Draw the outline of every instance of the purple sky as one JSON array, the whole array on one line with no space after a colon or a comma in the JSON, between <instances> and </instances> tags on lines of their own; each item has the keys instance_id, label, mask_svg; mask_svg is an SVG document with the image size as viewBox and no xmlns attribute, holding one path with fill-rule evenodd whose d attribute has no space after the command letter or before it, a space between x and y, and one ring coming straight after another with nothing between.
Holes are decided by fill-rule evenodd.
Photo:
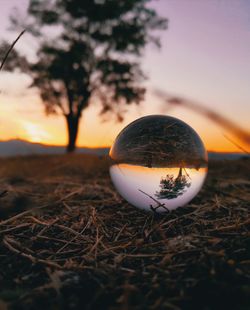
<instances>
[{"instance_id":1,"label":"purple sky","mask_svg":"<svg viewBox=\"0 0 250 310\"><path fill-rule=\"evenodd\" d=\"M161 35L163 48L159 51L151 46L147 47L145 55L142 60L142 64L150 79L147 83L149 90L157 88L195 100L214 109L243 127L249 130L250 92L250 0L158 0L153 5L159 13L169 19L169 29ZM200 116L179 108L169 111L171 115L178 117L187 122L197 130L205 141L208 148L213 148L213 141L217 140L216 145L221 142L227 149L235 149L223 136L223 131ZM107 133L110 143L121 128L134 119L145 114L159 113L163 111L158 99L149 93L146 100L141 109L132 108L125 119L124 124L96 125L95 129L97 137L104 129L108 132L110 126L113 134ZM16 34L7 32L8 17L12 7L16 6L21 10L27 6L28 0L0 0L1 9L0 14L1 38L15 38ZM79 144L91 144L87 137L88 129L93 132L93 126L88 121L88 117L82 128L86 135L80 138ZM20 51L26 52L32 49L33 42L27 37L17 44ZM1 88L8 89L13 77L2 75L0 80ZM23 77L23 81L19 81L16 93L25 92L24 86L27 85L27 78ZM41 117L42 107L38 112L34 112L34 116L29 116L29 121L35 122ZM93 116L98 124L98 120L95 115L98 109L94 107L84 114ZM22 110L16 103L15 95L13 95L13 109ZM34 106L27 103L26 109L34 110ZM12 109L0 106L1 111ZM34 99L35 95L31 93L28 98ZM58 124L64 125L63 120L59 120ZM21 112L16 116L25 117ZM46 120L42 122L51 122Z\"/></svg>"}]
</instances>

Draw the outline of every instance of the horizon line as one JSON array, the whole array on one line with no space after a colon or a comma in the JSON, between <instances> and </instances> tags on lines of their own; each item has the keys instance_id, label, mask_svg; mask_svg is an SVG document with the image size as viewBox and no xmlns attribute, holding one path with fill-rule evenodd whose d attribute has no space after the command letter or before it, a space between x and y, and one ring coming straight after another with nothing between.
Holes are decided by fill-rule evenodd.
<instances>
[{"instance_id":1,"label":"horizon line","mask_svg":"<svg viewBox=\"0 0 250 310\"><path fill-rule=\"evenodd\" d=\"M32 144L36 144L46 146L57 147L61 147L65 148L67 147L66 143L65 145L61 144L51 144L44 142L39 142L31 141L20 138L9 138L11 139L1 140L0 138L0 143L2 142L19 141L26 142ZM78 148L97 149L109 149L112 147L110 146L92 146L80 145L76 145L76 149ZM208 153L224 153L230 154L234 153L241 154L247 154L246 152L240 151L221 151L211 150L207 150Z\"/></svg>"}]
</instances>

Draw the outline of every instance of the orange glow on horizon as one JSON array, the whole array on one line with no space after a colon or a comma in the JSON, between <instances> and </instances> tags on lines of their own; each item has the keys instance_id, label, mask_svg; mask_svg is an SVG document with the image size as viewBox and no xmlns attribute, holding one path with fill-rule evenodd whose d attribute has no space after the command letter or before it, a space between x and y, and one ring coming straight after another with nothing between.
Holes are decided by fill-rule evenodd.
<instances>
[{"instance_id":1,"label":"orange glow on horizon","mask_svg":"<svg viewBox=\"0 0 250 310\"><path fill-rule=\"evenodd\" d=\"M47 117L44 113L43 106L39 102L37 96L11 97L0 93L0 140L5 141L13 139L20 139L35 143L41 143L46 145L65 146L67 143L67 138L66 123L64 117L60 116L53 116ZM110 147L121 130L131 122L140 117L152 114L159 114L160 108L155 105L149 105L152 100L151 98L142 103L139 109L135 106L130 107L123 123L116 123L112 115L108 122L104 122L98 117L99 109L97 105L93 105L85 111L80 122L77 146L94 148L101 147ZM242 152L234 144L225 138L224 133L233 141L249 151L249 147L246 146L219 127L215 125L205 118L188 111L189 112L177 108L172 111L161 114L170 115L179 118L193 127L202 139L208 151L225 152Z\"/></svg>"},{"instance_id":2,"label":"orange glow on horizon","mask_svg":"<svg viewBox=\"0 0 250 310\"><path fill-rule=\"evenodd\" d=\"M45 121L38 124L29 120L24 120L16 121L11 129L1 125L2 128L0 136L0 141L6 141L16 139L24 140L33 143L39 143L52 146L65 146L67 142L67 134L63 119L57 120L60 126L52 126ZM77 147L88 147L92 148L105 147L111 147L117 135L124 126L123 124L108 125L104 125L105 129L111 125L111 131L109 127L105 134L101 129L102 125L99 123L92 125L92 128L87 129L85 125L80 127L77 143ZM207 150L217 152L243 152L222 135L209 134L209 132L205 132L200 134ZM233 141L246 149L248 148L240 143L236 138L232 138ZM80 124L84 125L84 121Z\"/></svg>"},{"instance_id":3,"label":"orange glow on horizon","mask_svg":"<svg viewBox=\"0 0 250 310\"><path fill-rule=\"evenodd\" d=\"M170 174L178 175L180 168L181 167L151 167L151 168L143 166L130 164L120 163L119 164L115 164L121 171L124 169L127 171L140 172L145 174L150 173L150 174L154 172L158 174L162 172L163 175L167 173ZM200 173L206 173L208 169L204 167L199 168L198 170L194 168L188 167L184 168L183 172L184 176L186 174L185 170L190 171L188 170L192 170L195 175L196 170L197 171Z\"/></svg>"}]
</instances>

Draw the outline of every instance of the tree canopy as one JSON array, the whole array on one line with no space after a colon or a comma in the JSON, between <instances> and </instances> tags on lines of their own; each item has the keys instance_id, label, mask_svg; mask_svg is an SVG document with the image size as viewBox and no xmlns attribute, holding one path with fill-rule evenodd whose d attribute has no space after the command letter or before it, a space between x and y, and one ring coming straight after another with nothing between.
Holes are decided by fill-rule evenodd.
<instances>
[{"instance_id":1,"label":"tree canopy","mask_svg":"<svg viewBox=\"0 0 250 310\"><path fill-rule=\"evenodd\" d=\"M186 188L188 188L191 186L191 182L188 182L187 177L183 175L176 178L174 178L174 175L166 175L166 177L161 180L160 183L160 189L159 193L157 190L156 195L157 199L174 199L184 194Z\"/></svg>"},{"instance_id":2,"label":"tree canopy","mask_svg":"<svg viewBox=\"0 0 250 310\"><path fill-rule=\"evenodd\" d=\"M147 43L152 42L158 46L160 42L158 37L151 32L155 30L162 30L166 28L166 19L159 17L155 10L149 7L149 0L30 0L24 25L26 29L39 43L36 61L32 62L28 61L28 72L32 78L32 86L38 89L47 113L62 113L67 119L69 138L68 151L74 150L78 129L78 125L82 112L91 102L99 100L102 105L101 113L115 112L119 120L122 120L122 112L126 104L139 103L144 97L145 89L141 83L145 78L140 65L140 58ZM12 16L12 24L20 26L20 20ZM12 64L12 68L17 68L16 57Z\"/></svg>"}]
</instances>

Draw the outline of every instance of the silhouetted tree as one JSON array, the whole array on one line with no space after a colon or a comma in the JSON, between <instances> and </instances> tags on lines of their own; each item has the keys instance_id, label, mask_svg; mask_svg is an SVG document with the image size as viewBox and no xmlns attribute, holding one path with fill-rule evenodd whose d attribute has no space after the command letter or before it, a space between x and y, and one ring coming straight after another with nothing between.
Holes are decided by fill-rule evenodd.
<instances>
[{"instance_id":1,"label":"silhouetted tree","mask_svg":"<svg viewBox=\"0 0 250 310\"><path fill-rule=\"evenodd\" d=\"M160 181L160 186L161 190L158 192L156 192L156 197L159 199L172 199L176 198L181 195L185 192L185 188L191 186L191 182L188 182L186 175L182 175L182 168L180 168L179 171L178 175L175 179L173 175L168 175Z\"/></svg>"},{"instance_id":2,"label":"silhouetted tree","mask_svg":"<svg viewBox=\"0 0 250 310\"><path fill-rule=\"evenodd\" d=\"M30 0L25 28L38 40L39 44L37 55L37 61L33 62L27 61L29 73L33 80L32 87L38 88L42 100L48 113L62 113L66 119L68 131L68 152L74 151L82 111L98 98L102 104L101 113L115 112L119 120L122 120L122 108L124 104L138 103L143 99L145 90L140 83L144 78L143 72L141 71L139 59L145 46L149 42L159 45L159 38L152 34L152 30L166 29L166 19L159 17L154 9L149 8L148 4L152 0ZM12 17L12 24L20 24L18 20ZM47 38L56 32L56 38L52 40ZM16 67L15 60L12 67Z\"/></svg>"}]
</instances>

